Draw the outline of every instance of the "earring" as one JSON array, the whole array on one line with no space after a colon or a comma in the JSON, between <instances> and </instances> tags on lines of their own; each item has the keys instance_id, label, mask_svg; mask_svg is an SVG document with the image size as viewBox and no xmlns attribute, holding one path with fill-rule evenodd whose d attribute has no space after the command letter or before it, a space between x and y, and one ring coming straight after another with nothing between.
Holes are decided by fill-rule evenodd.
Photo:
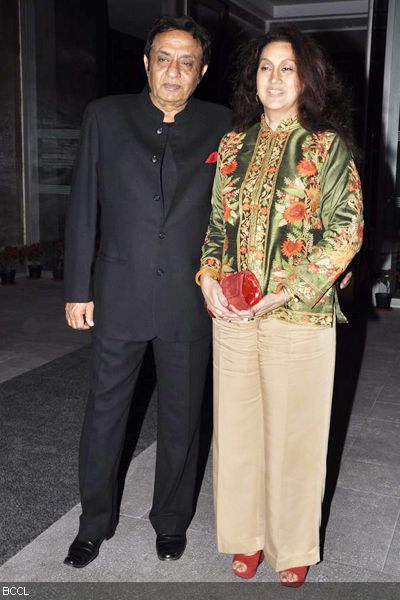
<instances>
[{"instance_id":1,"label":"earring","mask_svg":"<svg viewBox=\"0 0 400 600\"><path fill-rule=\"evenodd\" d=\"M257 102L259 103L260 101L259 100L258 93L256 93L255 96Z\"/></svg>"}]
</instances>

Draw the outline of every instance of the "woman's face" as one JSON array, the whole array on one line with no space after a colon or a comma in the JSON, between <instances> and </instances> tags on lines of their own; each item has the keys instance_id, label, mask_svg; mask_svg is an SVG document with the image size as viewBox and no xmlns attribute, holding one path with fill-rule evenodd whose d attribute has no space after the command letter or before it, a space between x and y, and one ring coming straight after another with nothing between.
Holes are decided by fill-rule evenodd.
<instances>
[{"instance_id":1,"label":"woman's face","mask_svg":"<svg viewBox=\"0 0 400 600\"><path fill-rule=\"evenodd\" d=\"M256 80L258 97L264 108L264 111L270 123L277 124L283 119L297 112L300 85L295 58L292 46L289 42L283 41L275 41L266 45L262 50L258 67Z\"/></svg>"}]
</instances>

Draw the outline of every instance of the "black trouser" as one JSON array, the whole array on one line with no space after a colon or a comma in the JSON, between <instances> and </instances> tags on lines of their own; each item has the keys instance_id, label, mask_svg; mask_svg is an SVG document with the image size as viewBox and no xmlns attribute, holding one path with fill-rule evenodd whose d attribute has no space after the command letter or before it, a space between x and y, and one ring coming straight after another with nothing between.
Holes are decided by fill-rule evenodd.
<instances>
[{"instance_id":1,"label":"black trouser","mask_svg":"<svg viewBox=\"0 0 400 600\"><path fill-rule=\"evenodd\" d=\"M190 342L166 342L156 338L151 341L153 347L157 378L158 404L157 450L153 503L149 519L157 533L185 533L193 514L199 443L199 425L206 373L210 350L210 337ZM118 495L117 484L119 465L124 444L128 416L133 393L148 342L139 342L103 338L93 335L93 355L92 382L82 432L80 450L80 487L82 510L79 535L88 540L112 535L117 523Z\"/></svg>"}]
</instances>

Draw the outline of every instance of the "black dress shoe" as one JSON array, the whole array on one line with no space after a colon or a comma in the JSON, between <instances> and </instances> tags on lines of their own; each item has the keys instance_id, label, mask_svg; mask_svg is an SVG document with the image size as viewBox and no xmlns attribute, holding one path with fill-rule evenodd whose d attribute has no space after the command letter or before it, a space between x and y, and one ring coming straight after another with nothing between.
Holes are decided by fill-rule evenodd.
<instances>
[{"instance_id":1,"label":"black dress shoe","mask_svg":"<svg viewBox=\"0 0 400 600\"><path fill-rule=\"evenodd\" d=\"M156 540L156 546L158 558L161 560L178 560L183 554L185 550L186 546L186 534L158 534Z\"/></svg>"},{"instance_id":2,"label":"black dress shoe","mask_svg":"<svg viewBox=\"0 0 400 600\"><path fill-rule=\"evenodd\" d=\"M64 564L77 568L82 568L86 566L94 560L98 556L100 547L105 538L100 538L96 540L83 540L76 536L69 549L68 554L64 561Z\"/></svg>"}]
</instances>

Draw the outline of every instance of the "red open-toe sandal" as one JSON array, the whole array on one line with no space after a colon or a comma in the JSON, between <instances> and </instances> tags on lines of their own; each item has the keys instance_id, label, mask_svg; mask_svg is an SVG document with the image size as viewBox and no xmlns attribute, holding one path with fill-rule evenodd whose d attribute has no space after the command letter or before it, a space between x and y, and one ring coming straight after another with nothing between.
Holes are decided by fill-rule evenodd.
<instances>
[{"instance_id":1,"label":"red open-toe sandal","mask_svg":"<svg viewBox=\"0 0 400 600\"><path fill-rule=\"evenodd\" d=\"M258 566L262 562L264 558L264 554L262 550L260 550L254 554L250 555L242 554L234 554L232 561L232 569L235 575L245 579L249 579L255 576ZM246 571L240 571L233 567L233 565L236 561L240 561L242 563L246 566Z\"/></svg>"},{"instance_id":2,"label":"red open-toe sandal","mask_svg":"<svg viewBox=\"0 0 400 600\"><path fill-rule=\"evenodd\" d=\"M295 567L283 570L279 572L280 579L280 583L285 586L289 587L296 588L300 587L304 582L309 568L307 565L302 567ZM291 581L282 581L281 576L287 573L294 574L298 579Z\"/></svg>"}]
</instances>

